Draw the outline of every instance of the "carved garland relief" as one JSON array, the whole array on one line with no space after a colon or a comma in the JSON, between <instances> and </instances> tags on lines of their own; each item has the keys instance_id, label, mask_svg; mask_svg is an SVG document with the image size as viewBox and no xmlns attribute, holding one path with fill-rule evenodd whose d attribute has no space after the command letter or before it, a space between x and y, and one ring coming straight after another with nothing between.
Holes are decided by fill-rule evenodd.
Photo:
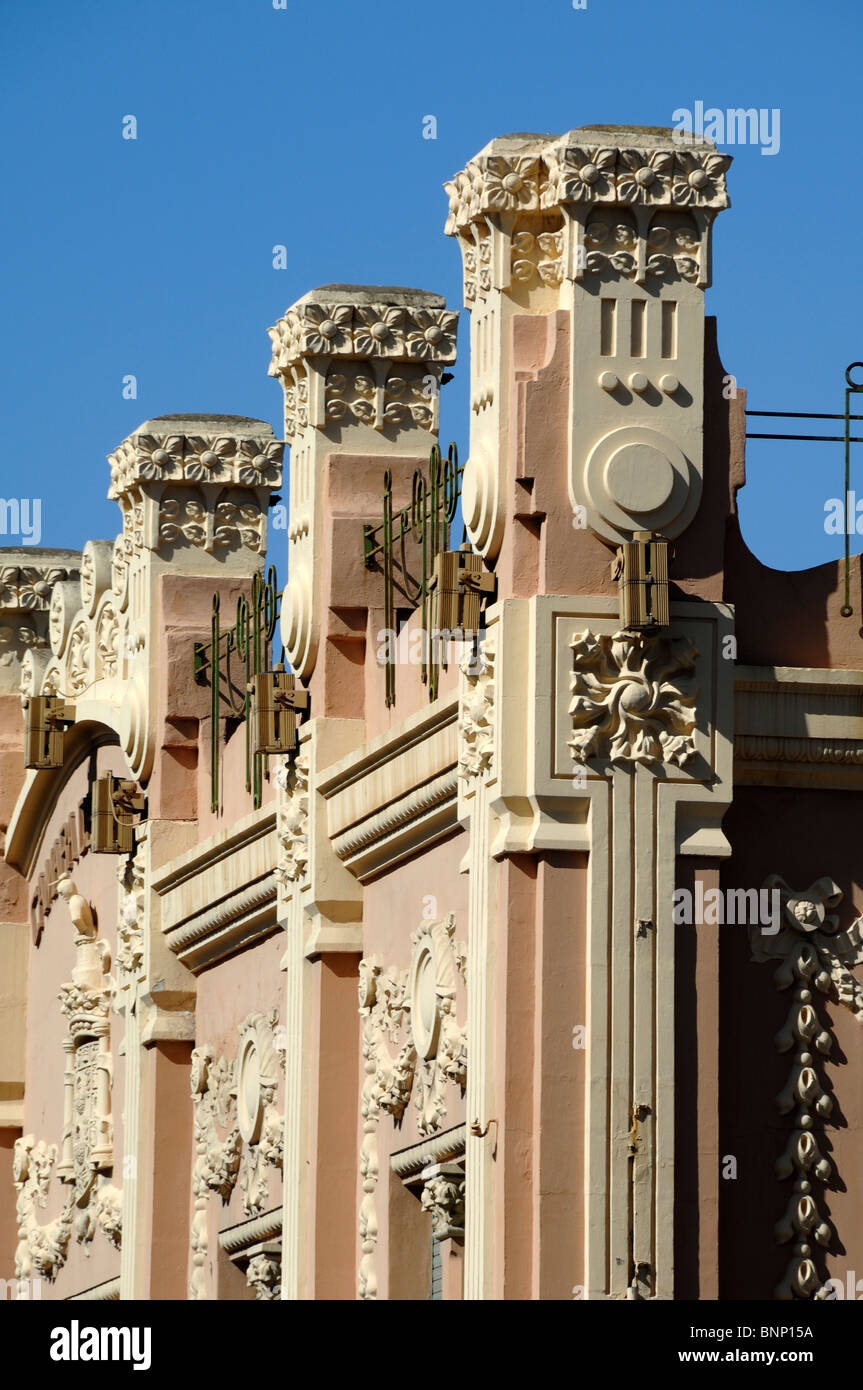
<instances>
[{"instance_id":1,"label":"carved garland relief","mask_svg":"<svg viewBox=\"0 0 863 1390\"><path fill-rule=\"evenodd\" d=\"M792 1054L787 1082L775 1100L779 1114L792 1116L793 1129L774 1169L780 1181L794 1180L785 1212L773 1230L780 1245L793 1242L791 1257L775 1295L778 1300L823 1299L831 1294L819 1268L818 1247L827 1248L835 1233L823 1209L823 1189L833 1175L833 1166L819 1148L817 1134L833 1112L833 1100L825 1084L825 1061L835 1041L819 1010L819 995L852 1010L859 1023L863 1021L863 988L848 968L863 963L863 918L858 918L847 930L841 931L834 911L844 897L832 879L822 878L803 891L795 891L778 875L770 875L763 888L780 891L782 930L771 936L754 927L751 931L752 957L757 962L775 961L774 982L778 990L794 990L786 1022L775 1038L778 1052Z\"/></svg>"},{"instance_id":2,"label":"carved garland relief","mask_svg":"<svg viewBox=\"0 0 863 1390\"><path fill-rule=\"evenodd\" d=\"M413 954L410 968L402 973L386 967L375 957L362 959L359 969L359 1011L362 1022L362 1052L365 1077L361 1100L363 1136L360 1157L362 1190L359 1225L360 1249L358 1292L360 1299L376 1299L378 1290L375 1260L378 1230L376 1192L379 1176L378 1127L382 1113L390 1115L394 1124L400 1124L413 1092L419 1133L427 1137L442 1128L447 1112L448 1083L455 1084L463 1095L467 1076L466 1028L459 1025L456 1015L457 980L466 978L466 952L455 940L455 918L451 915L442 920L425 922L412 935Z\"/></svg>"},{"instance_id":3,"label":"carved garland relief","mask_svg":"<svg viewBox=\"0 0 863 1390\"><path fill-rule=\"evenodd\" d=\"M16 1188L19 1243L16 1255L16 1274L23 1279L35 1273L54 1280L65 1262L71 1235L88 1250L98 1225L115 1248L121 1246L121 1191L98 1176L113 1169L113 1124L111 1108L113 1061L110 1046L110 1009L116 987L110 973L111 960L107 941L98 940L92 908L65 873L57 885L59 895L67 901L75 932L76 960L70 981L62 985L57 998L68 1022L68 1034L64 1042L64 1119L61 1145L47 1145L30 1134L15 1141L14 1174ZM60 1215L45 1226L38 1223L37 1208L46 1206L52 1174L70 1189Z\"/></svg>"},{"instance_id":4,"label":"carved garland relief","mask_svg":"<svg viewBox=\"0 0 863 1390\"><path fill-rule=\"evenodd\" d=\"M284 1118L277 1105L280 1066L285 1066L276 1046L276 1010L267 1015L251 1013L240 1026L237 1057L229 1062L221 1055L217 1060L208 1044L194 1049L192 1056L191 1092L195 1116L195 1157L192 1186L195 1212L192 1220L190 1297L195 1301L207 1298L205 1265L208 1251L207 1216L209 1196L214 1192L227 1204L239 1178L246 1216L261 1214L267 1202L269 1167L282 1170ZM275 1296L267 1292L265 1278L254 1282L260 1298Z\"/></svg>"}]
</instances>

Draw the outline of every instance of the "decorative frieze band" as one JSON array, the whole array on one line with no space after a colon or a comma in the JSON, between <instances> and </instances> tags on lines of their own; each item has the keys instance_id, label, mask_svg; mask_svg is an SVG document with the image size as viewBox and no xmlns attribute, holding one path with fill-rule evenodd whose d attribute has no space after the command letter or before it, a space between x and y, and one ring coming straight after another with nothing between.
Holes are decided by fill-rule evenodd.
<instances>
[{"instance_id":1,"label":"decorative frieze band","mask_svg":"<svg viewBox=\"0 0 863 1390\"><path fill-rule=\"evenodd\" d=\"M334 285L311 291L288 310L269 331L274 346L270 374L279 375L305 357L377 358L408 362L419 361L454 362L456 354L457 311L446 311L444 298L420 291L395 289L389 293L404 302L394 303L372 298L373 290L367 291L357 303L357 287Z\"/></svg>"},{"instance_id":2,"label":"decorative frieze band","mask_svg":"<svg viewBox=\"0 0 863 1390\"><path fill-rule=\"evenodd\" d=\"M536 211L568 203L604 203L686 208L697 207L719 210L729 206L725 176L732 157L718 153L710 141L683 144L673 140L671 131L653 136L634 130L632 148L603 145L603 130L587 128L545 141L541 136L509 137L493 142L493 152L482 152L445 185L451 203L445 230L450 236L491 214ZM521 143L523 151L496 152L500 145Z\"/></svg>"},{"instance_id":3,"label":"decorative frieze band","mask_svg":"<svg viewBox=\"0 0 863 1390\"><path fill-rule=\"evenodd\" d=\"M206 417L165 416L148 422L126 439L108 456L111 469L110 499L119 499L135 485L142 482L207 483L244 488L280 487L284 445L262 421L237 417ZM183 427L193 420L201 427L211 426L207 433L185 433Z\"/></svg>"}]
</instances>

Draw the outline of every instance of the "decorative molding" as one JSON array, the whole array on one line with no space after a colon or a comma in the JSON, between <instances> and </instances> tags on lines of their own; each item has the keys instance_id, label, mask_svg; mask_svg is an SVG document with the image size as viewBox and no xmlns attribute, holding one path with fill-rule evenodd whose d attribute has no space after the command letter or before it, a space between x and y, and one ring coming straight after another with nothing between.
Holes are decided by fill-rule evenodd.
<instances>
[{"instance_id":1,"label":"decorative molding","mask_svg":"<svg viewBox=\"0 0 863 1390\"><path fill-rule=\"evenodd\" d=\"M817 786L851 790L863 785L863 671L781 667L738 666L735 670L735 708L734 725L735 781L748 785Z\"/></svg>"},{"instance_id":2,"label":"decorative molding","mask_svg":"<svg viewBox=\"0 0 863 1390\"><path fill-rule=\"evenodd\" d=\"M363 884L405 860L409 859L458 830L456 791L458 696L454 691L352 753L323 768L317 780L317 788L326 803L328 841L338 859Z\"/></svg>"},{"instance_id":3,"label":"decorative molding","mask_svg":"<svg viewBox=\"0 0 863 1390\"><path fill-rule=\"evenodd\" d=\"M590 757L616 762L669 763L682 766L694 756L695 706L698 690L694 680L698 651L690 638L645 637L624 632L597 635L588 630L574 634L570 644L575 664L570 680L573 734L568 742L574 762L585 764Z\"/></svg>"},{"instance_id":4,"label":"decorative molding","mask_svg":"<svg viewBox=\"0 0 863 1390\"><path fill-rule=\"evenodd\" d=\"M831 1291L818 1266L815 1246L828 1246L834 1231L823 1213L818 1185L828 1182L833 1167L819 1150L814 1126L827 1120L833 1109L833 1100L826 1087L823 1068L835 1040L818 1011L819 994L851 1010L863 1023L863 988L848 968L863 963L863 918L857 918L848 929L840 932L836 909L844 896L834 880L822 877L804 891L795 891L777 874L765 879L764 891L779 890L783 925L775 936L751 928L752 960L778 962L773 979L778 990L793 989L793 998L785 1024L775 1038L778 1052L794 1052L787 1082L775 1101L780 1115L793 1115L794 1129L775 1167L779 1180L795 1179L785 1213L774 1228L778 1243L794 1242L792 1256L774 1296L781 1301L830 1297Z\"/></svg>"},{"instance_id":5,"label":"decorative molding","mask_svg":"<svg viewBox=\"0 0 863 1390\"><path fill-rule=\"evenodd\" d=\"M245 891L235 893L229 898L200 912L166 934L167 945L194 974L235 954L252 943L273 934L278 928L275 913L277 889L271 876L249 886Z\"/></svg>"},{"instance_id":6,"label":"decorative molding","mask_svg":"<svg viewBox=\"0 0 863 1390\"><path fill-rule=\"evenodd\" d=\"M495 745L494 715L495 711L495 643L493 635L488 635L480 644L478 654L471 654L463 659L460 666L461 673L458 726L459 732L459 748L458 773L462 779L488 778L493 774Z\"/></svg>"},{"instance_id":7,"label":"decorative molding","mask_svg":"<svg viewBox=\"0 0 863 1390\"><path fill-rule=\"evenodd\" d=\"M454 767L420 787L404 795L342 834L334 836L331 842L335 854L363 884L458 830L457 808L458 778Z\"/></svg>"},{"instance_id":8,"label":"decorative molding","mask_svg":"<svg viewBox=\"0 0 863 1390\"><path fill-rule=\"evenodd\" d=\"M223 1230L220 1234L219 1239L221 1247L230 1258L246 1256L252 1246L274 1241L282 1236L282 1209L280 1207Z\"/></svg>"},{"instance_id":9,"label":"decorative molding","mask_svg":"<svg viewBox=\"0 0 863 1390\"><path fill-rule=\"evenodd\" d=\"M424 1169L435 1163L445 1163L450 1160L464 1156L467 1130L466 1124L461 1124L449 1130L430 1135L423 1142L392 1154L390 1162L393 1172L404 1181L416 1180Z\"/></svg>"},{"instance_id":10,"label":"decorative molding","mask_svg":"<svg viewBox=\"0 0 863 1390\"><path fill-rule=\"evenodd\" d=\"M277 908L277 886L274 870L278 860L277 807L270 803L161 866L151 877L160 905L161 927L168 947L193 974L278 931Z\"/></svg>"}]
</instances>

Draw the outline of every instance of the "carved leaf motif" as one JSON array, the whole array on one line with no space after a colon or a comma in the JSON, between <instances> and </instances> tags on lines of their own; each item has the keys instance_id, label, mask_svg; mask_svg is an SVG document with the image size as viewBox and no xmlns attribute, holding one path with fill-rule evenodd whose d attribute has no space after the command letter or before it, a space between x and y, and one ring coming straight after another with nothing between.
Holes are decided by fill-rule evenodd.
<instances>
[{"instance_id":1,"label":"carved leaf motif","mask_svg":"<svg viewBox=\"0 0 863 1390\"><path fill-rule=\"evenodd\" d=\"M615 635L595 635L588 630L575 635L570 643L574 656L574 671L570 679L573 733L568 743L575 761L584 763L590 757L606 758L611 761L666 762L682 766L694 755L695 705L697 690L693 682L697 652L690 638L641 637L622 632Z\"/></svg>"}]
</instances>

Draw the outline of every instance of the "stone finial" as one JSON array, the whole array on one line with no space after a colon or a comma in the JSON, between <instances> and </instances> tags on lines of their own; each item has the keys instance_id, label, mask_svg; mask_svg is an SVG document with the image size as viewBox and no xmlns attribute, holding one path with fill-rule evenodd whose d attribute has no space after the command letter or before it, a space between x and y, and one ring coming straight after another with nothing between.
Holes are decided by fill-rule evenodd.
<instances>
[{"instance_id":1,"label":"stone finial","mask_svg":"<svg viewBox=\"0 0 863 1390\"><path fill-rule=\"evenodd\" d=\"M371 424L377 431L411 422L431 431L437 424L436 400L443 367L455 361L458 312L447 311L443 297L416 289L382 286L327 285L311 291L291 306L269 331L274 346L269 374L282 378L285 391L285 435L289 441L308 424L321 429L331 422ZM315 392L308 372L328 359L335 359L326 375L325 392ZM365 373L350 364L365 360L369 365Z\"/></svg>"}]
</instances>

